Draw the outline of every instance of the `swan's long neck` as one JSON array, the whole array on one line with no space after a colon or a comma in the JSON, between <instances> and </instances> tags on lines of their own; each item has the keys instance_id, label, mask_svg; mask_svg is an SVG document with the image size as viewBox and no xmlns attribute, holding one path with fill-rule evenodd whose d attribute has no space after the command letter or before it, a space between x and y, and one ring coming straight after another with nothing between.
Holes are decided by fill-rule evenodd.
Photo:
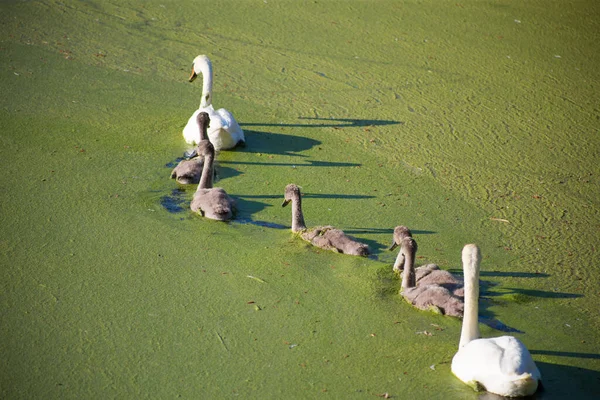
<instances>
[{"instance_id":1,"label":"swan's long neck","mask_svg":"<svg viewBox=\"0 0 600 400\"><path fill-rule=\"evenodd\" d=\"M204 156L204 163L201 178L199 184L198 189L209 189L213 187L213 170L214 154L209 153Z\"/></svg>"},{"instance_id":2,"label":"swan's long neck","mask_svg":"<svg viewBox=\"0 0 600 400\"><path fill-rule=\"evenodd\" d=\"M295 232L301 231L306 229L306 227L303 215L301 204L301 196L296 196L292 201L292 231Z\"/></svg>"},{"instance_id":3,"label":"swan's long neck","mask_svg":"<svg viewBox=\"0 0 600 400\"><path fill-rule=\"evenodd\" d=\"M464 293L465 297L464 306L464 313L459 348L460 349L471 341L480 337L480 333L478 325L478 310L479 288L479 273L481 256L479 248L473 244L468 244L463 249L462 254L462 258L464 274Z\"/></svg>"},{"instance_id":4,"label":"swan's long neck","mask_svg":"<svg viewBox=\"0 0 600 400\"><path fill-rule=\"evenodd\" d=\"M402 290L415 287L416 285L415 266L414 268L415 259L417 248L416 242L411 238L404 238L402 241L400 253L404 255L404 268L402 284Z\"/></svg>"},{"instance_id":5,"label":"swan's long neck","mask_svg":"<svg viewBox=\"0 0 600 400\"><path fill-rule=\"evenodd\" d=\"M209 58L204 56L197 61L198 62L197 66L202 74L203 81L201 102L200 103L200 108L204 108L210 106L212 103L212 95L213 75L212 64Z\"/></svg>"}]
</instances>

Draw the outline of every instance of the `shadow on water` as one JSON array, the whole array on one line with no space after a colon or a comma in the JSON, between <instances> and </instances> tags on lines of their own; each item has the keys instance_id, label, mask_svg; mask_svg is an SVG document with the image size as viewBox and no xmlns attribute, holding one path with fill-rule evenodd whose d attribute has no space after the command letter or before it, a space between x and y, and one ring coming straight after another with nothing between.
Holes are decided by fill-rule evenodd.
<instances>
[{"instance_id":1,"label":"shadow on water","mask_svg":"<svg viewBox=\"0 0 600 400\"><path fill-rule=\"evenodd\" d=\"M550 274L544 273L515 272L488 271L480 271L480 276L485 277L499 277L522 278L546 278L550 276ZM453 268L448 270L454 274L462 274L462 269Z\"/></svg>"},{"instance_id":2,"label":"shadow on water","mask_svg":"<svg viewBox=\"0 0 600 400\"><path fill-rule=\"evenodd\" d=\"M578 358L589 359L593 359L600 360L600 354L590 353L565 352L563 351L541 350L531 350L530 353L536 355L544 355L562 357Z\"/></svg>"},{"instance_id":3,"label":"shadow on water","mask_svg":"<svg viewBox=\"0 0 600 400\"><path fill-rule=\"evenodd\" d=\"M393 235L394 228L368 228L350 227L344 231L348 233L361 234L390 234L390 244L392 240L391 236ZM416 230L411 230L412 234L433 234L438 233L434 231Z\"/></svg>"},{"instance_id":4,"label":"shadow on water","mask_svg":"<svg viewBox=\"0 0 600 400\"><path fill-rule=\"evenodd\" d=\"M231 194L231 197L234 198L236 211L235 220L239 222L246 221L247 223L251 223L248 221L253 221L251 217L254 214L259 212L263 210L267 207L271 207L273 205L258 201L252 200L248 200L247 196L235 194ZM266 221L262 226L267 226L268 224ZM277 224L273 224L274 226Z\"/></svg>"},{"instance_id":5,"label":"shadow on water","mask_svg":"<svg viewBox=\"0 0 600 400\"><path fill-rule=\"evenodd\" d=\"M399 124L404 124L404 122L387 120L365 120L357 119L329 118L307 117L299 117L298 119L305 121L322 121L319 123L310 124L296 123L272 123L268 124L264 123L244 123L240 124L242 127L251 126L283 127L319 128L338 128L355 127L378 126L394 125Z\"/></svg>"},{"instance_id":6,"label":"shadow on water","mask_svg":"<svg viewBox=\"0 0 600 400\"><path fill-rule=\"evenodd\" d=\"M224 179L231 178L239 176L243 174L244 173L233 168L221 166L222 162L218 162L216 169L216 177L215 182L217 182Z\"/></svg>"},{"instance_id":7,"label":"shadow on water","mask_svg":"<svg viewBox=\"0 0 600 400\"><path fill-rule=\"evenodd\" d=\"M249 127L267 127L290 128L344 128L374 126L382 126L400 124L404 122L385 120L336 119L300 117L299 119L303 121L318 121L315 123L244 123L240 124L245 131L246 143L244 147L238 149L242 152L275 154L288 155L298 157L304 157L298 153L311 148L322 143L317 140L300 136L279 133L265 132L259 130L247 129Z\"/></svg>"},{"instance_id":8,"label":"shadow on water","mask_svg":"<svg viewBox=\"0 0 600 400\"><path fill-rule=\"evenodd\" d=\"M241 217L237 217L231 222L242 224L248 224L256 226L269 228L274 229L285 230L290 229L290 227L285 225L278 224L265 221L253 220L251 218Z\"/></svg>"},{"instance_id":9,"label":"shadow on water","mask_svg":"<svg viewBox=\"0 0 600 400\"><path fill-rule=\"evenodd\" d=\"M534 297L541 298L579 298L583 295L575 294L516 288L502 288L498 291L490 291L489 288L499 285L495 282L481 281L481 286L482 292L480 298L480 316L479 321L484 324L492 328L503 332L514 333L526 333L518 329L506 325L493 317L493 313L489 311L489 307L504 303L515 303L519 304L526 303L533 301Z\"/></svg>"},{"instance_id":10,"label":"shadow on water","mask_svg":"<svg viewBox=\"0 0 600 400\"><path fill-rule=\"evenodd\" d=\"M319 161L311 160L307 160L299 163L282 163L276 162L272 163L264 162L258 162L236 161L222 161L221 164L253 165L268 166L275 166L298 167L357 167L363 165L358 163L337 162Z\"/></svg>"},{"instance_id":11,"label":"shadow on water","mask_svg":"<svg viewBox=\"0 0 600 400\"><path fill-rule=\"evenodd\" d=\"M277 133L257 131L245 130L246 146L237 148L237 151L245 153L253 153L276 154L298 157L307 157L297 153L310 149L322 143L317 140L301 136Z\"/></svg>"},{"instance_id":12,"label":"shadow on water","mask_svg":"<svg viewBox=\"0 0 600 400\"><path fill-rule=\"evenodd\" d=\"M306 194L302 193L302 198L320 198L343 199L366 199L373 198L376 196L364 195L356 195L334 194ZM235 194L237 196L245 198L264 199L279 199L283 202L284 197L283 188L282 189L281 194L267 194L253 195Z\"/></svg>"},{"instance_id":13,"label":"shadow on water","mask_svg":"<svg viewBox=\"0 0 600 400\"><path fill-rule=\"evenodd\" d=\"M505 332L509 332L525 333L518 329L510 327L499 321L493 317L493 313L489 311L489 307L504 303L512 303L521 304L530 302L537 298L578 298L583 296L576 294L546 291L528 289L514 288L507 288L503 287L493 291L489 289L498 286L498 282L485 281L481 281L480 285L481 289L480 304L480 322L494 329Z\"/></svg>"},{"instance_id":14,"label":"shadow on water","mask_svg":"<svg viewBox=\"0 0 600 400\"><path fill-rule=\"evenodd\" d=\"M478 319L479 323L486 325L491 328L505 333L524 333L524 331L511 327L505 324L499 320L491 316L490 317L480 316Z\"/></svg>"},{"instance_id":15,"label":"shadow on water","mask_svg":"<svg viewBox=\"0 0 600 400\"><path fill-rule=\"evenodd\" d=\"M550 276L550 274L544 273L539 273L517 272L512 272L490 271L481 271L480 274L481 276L490 277L502 277L525 278L546 278Z\"/></svg>"},{"instance_id":16,"label":"shadow on water","mask_svg":"<svg viewBox=\"0 0 600 400\"><path fill-rule=\"evenodd\" d=\"M555 299L571 299L584 297L580 294L559 292L555 291L545 291L532 289L512 288L505 288L503 287L501 291L488 293L487 296L492 297L497 297L501 298L504 297L515 300L515 302L522 303L529 301L532 297Z\"/></svg>"},{"instance_id":17,"label":"shadow on water","mask_svg":"<svg viewBox=\"0 0 600 400\"><path fill-rule=\"evenodd\" d=\"M599 398L600 388L600 372L589 369L551 363L536 361L536 365L540 371L542 378L541 383L536 393L531 396L523 397L520 399L539 400L562 400L570 398L580 400L590 400ZM478 400L504 400L509 398L485 392L478 396ZM572 354L576 357L588 358L588 354L568 353L566 354ZM544 354L534 350L530 354ZM560 352L552 352L561 355Z\"/></svg>"}]
</instances>

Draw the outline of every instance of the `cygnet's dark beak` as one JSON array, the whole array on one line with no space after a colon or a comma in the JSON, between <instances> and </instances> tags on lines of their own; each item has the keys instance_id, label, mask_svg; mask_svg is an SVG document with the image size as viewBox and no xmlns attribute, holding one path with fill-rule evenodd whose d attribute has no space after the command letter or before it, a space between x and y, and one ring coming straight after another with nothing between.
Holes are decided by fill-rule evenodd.
<instances>
[{"instance_id":1,"label":"cygnet's dark beak","mask_svg":"<svg viewBox=\"0 0 600 400\"><path fill-rule=\"evenodd\" d=\"M196 79L197 75L193 67L192 68L192 72L190 77L189 78L189 82L193 82Z\"/></svg>"},{"instance_id":2,"label":"cygnet's dark beak","mask_svg":"<svg viewBox=\"0 0 600 400\"><path fill-rule=\"evenodd\" d=\"M282 206L283 207L287 206L291 201L292 200L287 200L287 199L283 201Z\"/></svg>"},{"instance_id":3,"label":"cygnet's dark beak","mask_svg":"<svg viewBox=\"0 0 600 400\"><path fill-rule=\"evenodd\" d=\"M394 250L398 245L395 241L392 244L387 250L390 251Z\"/></svg>"}]
</instances>

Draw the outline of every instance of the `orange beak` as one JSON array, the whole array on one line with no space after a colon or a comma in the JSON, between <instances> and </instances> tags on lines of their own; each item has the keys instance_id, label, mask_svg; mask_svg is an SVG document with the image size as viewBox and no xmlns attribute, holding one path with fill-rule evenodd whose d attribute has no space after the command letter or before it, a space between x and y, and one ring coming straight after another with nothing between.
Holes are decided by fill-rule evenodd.
<instances>
[{"instance_id":1,"label":"orange beak","mask_svg":"<svg viewBox=\"0 0 600 400\"><path fill-rule=\"evenodd\" d=\"M193 82L196 79L197 75L193 68L192 69L192 73L189 79L189 82Z\"/></svg>"}]
</instances>

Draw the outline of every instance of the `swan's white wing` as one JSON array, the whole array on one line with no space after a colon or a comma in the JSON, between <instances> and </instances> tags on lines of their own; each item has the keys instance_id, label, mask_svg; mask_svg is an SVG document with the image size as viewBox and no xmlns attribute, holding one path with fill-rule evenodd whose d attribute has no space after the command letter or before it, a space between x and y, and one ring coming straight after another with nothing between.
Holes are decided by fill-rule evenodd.
<instances>
[{"instance_id":1,"label":"swan's white wing","mask_svg":"<svg viewBox=\"0 0 600 400\"><path fill-rule=\"evenodd\" d=\"M245 139L243 131L233 116L227 109L221 108L215 112L220 116L222 127L223 129L227 130L232 137L236 141L236 145L240 141L245 141Z\"/></svg>"},{"instance_id":2,"label":"swan's white wing","mask_svg":"<svg viewBox=\"0 0 600 400\"><path fill-rule=\"evenodd\" d=\"M222 108L215 111L214 108L209 115L211 120L209 125L208 134L211 142L212 142L216 149L230 149L236 146L240 142L245 142L244 134L240 126L230 112Z\"/></svg>"},{"instance_id":3,"label":"swan's white wing","mask_svg":"<svg viewBox=\"0 0 600 400\"><path fill-rule=\"evenodd\" d=\"M210 121L207 133L211 142L216 150L226 149L230 149L234 147L240 142L246 142L243 131L231 113L225 109L214 110L213 105L196 110L192 115L183 130L183 136L187 143L196 144L200 141L200 137L199 126L197 120L197 115L201 112L205 112L209 114Z\"/></svg>"},{"instance_id":4,"label":"swan's white wing","mask_svg":"<svg viewBox=\"0 0 600 400\"><path fill-rule=\"evenodd\" d=\"M470 382L475 381L479 382L489 376L493 376L500 373L499 362L503 355L503 350L492 341L485 339L478 339L470 342L459 350L453 358L452 367L452 372L464 382Z\"/></svg>"},{"instance_id":5,"label":"swan's white wing","mask_svg":"<svg viewBox=\"0 0 600 400\"><path fill-rule=\"evenodd\" d=\"M498 338L488 339L494 341L496 345L502 348L504 352L504 356L501 362L500 368L503 373L508 375L512 374L517 375L521 375L525 373L529 373L538 380L541 374L540 373L532 358L530 353L522 342L516 338L511 336L503 336Z\"/></svg>"},{"instance_id":6,"label":"swan's white wing","mask_svg":"<svg viewBox=\"0 0 600 400\"><path fill-rule=\"evenodd\" d=\"M199 109L192 114L183 130L183 136L185 141L189 144L195 144L199 143L200 139L200 135L199 126L197 120L197 115L203 110Z\"/></svg>"}]
</instances>

